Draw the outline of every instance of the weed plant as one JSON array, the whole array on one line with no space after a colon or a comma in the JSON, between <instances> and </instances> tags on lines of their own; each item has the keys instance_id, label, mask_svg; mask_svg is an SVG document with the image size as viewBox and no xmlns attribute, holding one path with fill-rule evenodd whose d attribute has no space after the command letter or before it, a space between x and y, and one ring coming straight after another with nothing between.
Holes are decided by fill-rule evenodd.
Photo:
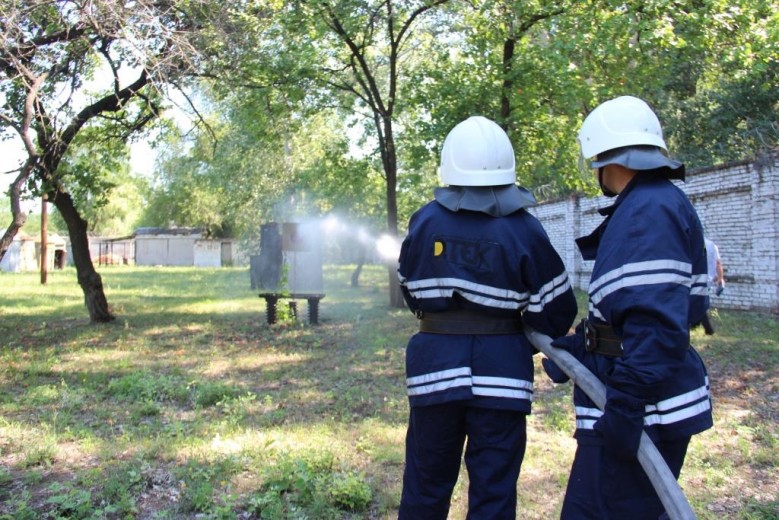
<instances>
[{"instance_id":1,"label":"weed plant","mask_svg":"<svg viewBox=\"0 0 779 520\"><path fill-rule=\"evenodd\" d=\"M298 302L298 317L282 313L276 325L266 323L264 300L251 290L248 269L149 268L101 267L106 294L117 321L90 325L74 270L53 271L43 287L37 274L0 274L0 519L76 518L142 518L395 519L401 487L407 407L404 382L404 346L417 324L409 311L390 307L385 267L363 268L360 287L350 287L351 266L326 266L324 299L320 302L319 325L307 324L304 301ZM769 519L778 517L777 450L779 327L774 316L720 311L714 315L717 332L713 337L694 330L692 340L708 364L715 407L716 428L693 439L681 483L699 518ZM569 385L553 385L545 377L536 358L536 402L528 423L529 443L518 486L520 518L557 518L575 446ZM454 491L450 519L464 519L467 508L467 476L464 471ZM584 294L579 294L581 315L586 307Z\"/></svg>"}]
</instances>

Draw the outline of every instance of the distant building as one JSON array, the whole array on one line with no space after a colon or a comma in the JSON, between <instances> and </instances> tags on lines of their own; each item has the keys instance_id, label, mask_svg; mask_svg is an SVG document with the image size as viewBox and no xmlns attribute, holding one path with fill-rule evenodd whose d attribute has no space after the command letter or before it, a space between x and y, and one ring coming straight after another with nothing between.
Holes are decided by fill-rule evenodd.
<instances>
[{"instance_id":1,"label":"distant building","mask_svg":"<svg viewBox=\"0 0 779 520\"><path fill-rule=\"evenodd\" d=\"M41 238L32 236L19 230L8 250L0 263L0 270L8 272L23 272L36 271L40 269L41 251ZM65 239L54 233L47 235L47 270L64 267L67 255L67 248Z\"/></svg>"},{"instance_id":2,"label":"distant building","mask_svg":"<svg viewBox=\"0 0 779 520\"><path fill-rule=\"evenodd\" d=\"M216 267L233 265L236 261L237 245L234 239L211 239L203 238L201 230L194 228L147 228L138 228L134 233L135 243L135 265Z\"/></svg>"},{"instance_id":3,"label":"distant building","mask_svg":"<svg viewBox=\"0 0 779 520\"><path fill-rule=\"evenodd\" d=\"M89 236L89 246L90 256L93 262L99 265L133 265L135 262L135 235L128 235L130 236L110 238Z\"/></svg>"}]
</instances>

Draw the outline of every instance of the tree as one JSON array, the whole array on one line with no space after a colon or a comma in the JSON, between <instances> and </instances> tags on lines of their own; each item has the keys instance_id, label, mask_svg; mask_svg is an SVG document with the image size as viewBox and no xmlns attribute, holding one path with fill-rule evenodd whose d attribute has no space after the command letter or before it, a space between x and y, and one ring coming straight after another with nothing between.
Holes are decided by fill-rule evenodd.
<instances>
[{"instance_id":1,"label":"tree","mask_svg":"<svg viewBox=\"0 0 779 520\"><path fill-rule=\"evenodd\" d=\"M229 22L224 24L209 51L210 76L220 87L213 92L238 87L260 90L267 100L279 95L298 105L288 112L292 117L305 118L320 110L338 109L347 118L353 118L364 128L370 128L371 142L375 144L384 177L386 224L389 233L397 237L398 209L397 200L398 170L395 123L402 98L401 71L405 62L415 51L414 28L425 23L425 29L435 30L435 23L424 18L449 0L371 2L363 0L344 0L331 2L312 2L302 1L287 3L248 2L228 11ZM390 266L390 284L393 304L402 304L394 267ZM252 169L240 168L230 172L240 175ZM190 180L199 183L203 178L191 176Z\"/></svg>"},{"instance_id":2,"label":"tree","mask_svg":"<svg viewBox=\"0 0 779 520\"><path fill-rule=\"evenodd\" d=\"M339 216L341 223L358 223L368 230L379 229L384 218L384 185L380 163L372 156L355 156L343 119L336 110L320 110L303 115L300 110L295 110L281 89L255 89L242 87L207 103L213 112L205 116L211 131L200 129L186 141L177 136L170 139L167 156L161 163L144 220L144 225L166 225L171 222L184 226L200 227L210 234L242 238L251 249L258 243L259 221L282 221L322 217L328 215ZM351 246L360 245L356 233L350 233Z\"/></svg>"},{"instance_id":3,"label":"tree","mask_svg":"<svg viewBox=\"0 0 779 520\"><path fill-rule=\"evenodd\" d=\"M77 136L100 121L104 138L122 140L140 131L159 115L161 107L161 87L192 68L195 53L190 41L197 28L190 14L202 5L196 2L138 0L121 2L102 0L83 3L69 0L54 3L46 0L5 0L0 13L2 36L0 43L0 95L4 100L0 120L2 133L13 132L21 137L27 155L10 190L13 220L0 242L0 258L26 219L20 210L19 199L24 189L47 195L67 225L79 282L92 323L114 320L104 294L101 277L95 270L89 254L87 234L88 226L66 186L79 184L89 190L100 190L99 182L87 172L84 177L75 181L62 166L67 154L75 149ZM98 84L104 77L108 86Z\"/></svg>"},{"instance_id":4,"label":"tree","mask_svg":"<svg viewBox=\"0 0 779 520\"><path fill-rule=\"evenodd\" d=\"M777 18L775 2L770 0L749 0L702 2L668 2L661 0L615 3L607 2L578 16L561 16L550 30L553 54L564 56L579 77L580 87L576 96L580 118L600 102L617 95L632 94L646 99L659 115L671 153L686 162L688 167L699 167L740 159L777 144L779 136L773 129L772 121L776 121L779 94L773 86L776 82L776 57L779 46L779 33L775 30ZM550 69L550 78L556 78L561 70Z\"/></svg>"},{"instance_id":5,"label":"tree","mask_svg":"<svg viewBox=\"0 0 779 520\"><path fill-rule=\"evenodd\" d=\"M98 235L129 235L135 228L144 206L144 196L148 189L148 181L141 177L137 177L131 174L129 164L130 158L129 147L122 141L105 137L104 129L96 127L92 127L81 130L60 165L59 177L64 188L71 196L83 219L89 223L89 232ZM52 216L52 221L57 223L59 228L66 230L67 226L56 211Z\"/></svg>"},{"instance_id":6,"label":"tree","mask_svg":"<svg viewBox=\"0 0 779 520\"><path fill-rule=\"evenodd\" d=\"M576 168L578 150L574 133L589 110L606 98L622 94L641 95L659 109L674 151L686 121L692 136L712 112L708 100L715 96L728 106L739 106L744 91L750 100L751 122L762 111L768 129L775 113L771 100L776 89L759 88L758 77L771 86L772 33L765 2L742 2L737 15L722 1L691 6L659 0L622 3L495 0L445 6L417 2L249 3L236 8L209 55L213 65L225 72L209 74L216 80L209 94L217 100L213 128L219 142L214 152L204 131L184 157L170 157L162 209L175 211L178 222L201 222L210 229L248 230L252 219L279 209L285 201L304 201L321 208L332 208L336 200L346 201L358 189L375 192L373 171L382 171L386 201L395 193L395 205L388 201L386 217L396 223L429 198L440 144L450 127L476 112L496 119L508 129L517 153L519 179L543 199L595 188ZM347 127L341 123L327 139L307 128L325 129L339 113L344 122L368 129L360 145L373 152L355 163L347 143L333 135ZM759 49L758 53L734 52L727 65L734 80L713 90L707 70L721 71L716 59L727 47ZM390 37L392 29L423 7L404 40ZM729 112L738 124L745 124L742 109ZM390 121L391 141L382 142L386 120ZM731 35L724 27L737 21L743 27ZM392 77L393 55L401 65ZM360 172L369 172L371 183L359 178ZM396 77L394 96L390 96L391 78ZM757 55L762 66L749 68ZM714 124L699 135L711 136ZM387 164L394 164L394 176L387 173ZM713 32L706 27L724 25Z\"/></svg>"},{"instance_id":7,"label":"tree","mask_svg":"<svg viewBox=\"0 0 779 520\"><path fill-rule=\"evenodd\" d=\"M677 45L665 47L662 51L672 73L657 97L664 100L662 108L672 151L690 167L708 166L754 156L779 146L779 74L779 29L779 13L773 0L744 0L704 6L686 7L678 16L679 22L673 27Z\"/></svg>"},{"instance_id":8,"label":"tree","mask_svg":"<svg viewBox=\"0 0 779 520\"><path fill-rule=\"evenodd\" d=\"M476 3L477 9L458 11L449 24L450 32L432 47L434 67L416 70L406 102L413 106L414 121L406 120L403 144L406 163L418 169L431 169L442 140L449 128L468 115L481 114L497 120L506 127L516 151L519 181L533 190L542 201L576 191L594 192L596 187L576 169L578 150L575 132L588 112L609 97L628 94L645 97L660 115L671 152L693 167L742 158L758 149L775 147L778 141L776 72L777 39L777 15L770 0L727 2L670 3L662 0L627 2L524 2L495 0Z\"/></svg>"},{"instance_id":9,"label":"tree","mask_svg":"<svg viewBox=\"0 0 779 520\"><path fill-rule=\"evenodd\" d=\"M231 84L228 92L204 88L200 94L210 111L203 118L209 123L183 136L174 131L168 133L165 153L156 176L149 208L144 218L146 225L166 225L171 222L181 225L203 228L209 235L240 237L259 233L258 221L271 216L287 193L296 186L296 172L306 155L296 155L294 143L302 125L300 119L292 116L289 100L279 90L241 87Z\"/></svg>"},{"instance_id":10,"label":"tree","mask_svg":"<svg viewBox=\"0 0 779 520\"><path fill-rule=\"evenodd\" d=\"M302 29L312 35L312 40L304 50L317 49L316 55L324 58L321 64L310 64L310 69L305 71L323 91L323 98L341 100L341 106L350 113L361 115L369 120L377 147L385 179L386 221L388 233L395 237L398 233L398 207L397 203L398 165L395 129L398 107L402 106L401 75L405 58L414 51L412 38L415 27L423 23L425 15L434 13L436 8L445 4L449 0L404 1L384 0L377 2L362 0L347 0L330 2L297 2L288 8L285 28L290 31ZM403 306L394 266L389 266L390 300L393 305ZM430 24L426 28L432 30L434 25Z\"/></svg>"},{"instance_id":11,"label":"tree","mask_svg":"<svg viewBox=\"0 0 779 520\"><path fill-rule=\"evenodd\" d=\"M593 6L580 6L581 2L562 2L554 1L522 2L502 0L477 2L474 9L461 9L452 18L449 35L433 45L433 67L419 69L410 83L413 92L408 102L416 106L417 118L403 123L410 133L403 140L417 169L431 169L445 136L454 125L470 115L483 115L498 122L509 134L515 149L519 182L548 196L575 189L586 189L585 184L569 165L576 162L575 141L571 133L581 105L583 80L571 63L569 54L555 45L568 39L558 29L565 19L586 17Z\"/></svg>"}]
</instances>

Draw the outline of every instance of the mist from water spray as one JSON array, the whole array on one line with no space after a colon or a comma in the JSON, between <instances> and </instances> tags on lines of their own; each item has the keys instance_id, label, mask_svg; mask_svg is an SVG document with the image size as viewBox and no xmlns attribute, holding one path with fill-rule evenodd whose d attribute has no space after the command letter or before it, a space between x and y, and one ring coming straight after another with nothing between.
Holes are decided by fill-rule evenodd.
<instances>
[{"instance_id":1,"label":"mist from water spray","mask_svg":"<svg viewBox=\"0 0 779 520\"><path fill-rule=\"evenodd\" d=\"M376 247L377 251L382 258L387 261L398 259L400 252L401 245L400 241L396 238L386 234L379 237L376 241Z\"/></svg>"},{"instance_id":2,"label":"mist from water spray","mask_svg":"<svg viewBox=\"0 0 779 520\"><path fill-rule=\"evenodd\" d=\"M350 222L334 214L330 214L320 220L320 227L324 235L330 240L347 237L357 242L379 256L382 262L397 260L400 252L400 241L397 239L387 234L382 234L378 236L373 235L362 225Z\"/></svg>"}]
</instances>

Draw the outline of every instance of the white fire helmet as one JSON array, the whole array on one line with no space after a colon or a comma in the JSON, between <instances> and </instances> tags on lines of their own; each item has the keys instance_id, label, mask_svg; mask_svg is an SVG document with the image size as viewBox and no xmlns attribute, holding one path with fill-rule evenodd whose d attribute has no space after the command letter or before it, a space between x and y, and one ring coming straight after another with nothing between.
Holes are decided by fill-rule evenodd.
<instances>
[{"instance_id":1,"label":"white fire helmet","mask_svg":"<svg viewBox=\"0 0 779 520\"><path fill-rule=\"evenodd\" d=\"M606 151L629 146L652 146L657 147L667 152L667 147L663 137L661 125L656 115L645 101L631 96L621 96L603 103L594 109L586 118L579 132L578 139L580 143L583 159L590 159Z\"/></svg>"},{"instance_id":2,"label":"white fire helmet","mask_svg":"<svg viewBox=\"0 0 779 520\"><path fill-rule=\"evenodd\" d=\"M455 126L448 134L442 148L439 175L444 184L458 186L494 186L514 184L516 180L515 159L513 147L505 131L493 121L481 116L472 116Z\"/></svg>"}]
</instances>

